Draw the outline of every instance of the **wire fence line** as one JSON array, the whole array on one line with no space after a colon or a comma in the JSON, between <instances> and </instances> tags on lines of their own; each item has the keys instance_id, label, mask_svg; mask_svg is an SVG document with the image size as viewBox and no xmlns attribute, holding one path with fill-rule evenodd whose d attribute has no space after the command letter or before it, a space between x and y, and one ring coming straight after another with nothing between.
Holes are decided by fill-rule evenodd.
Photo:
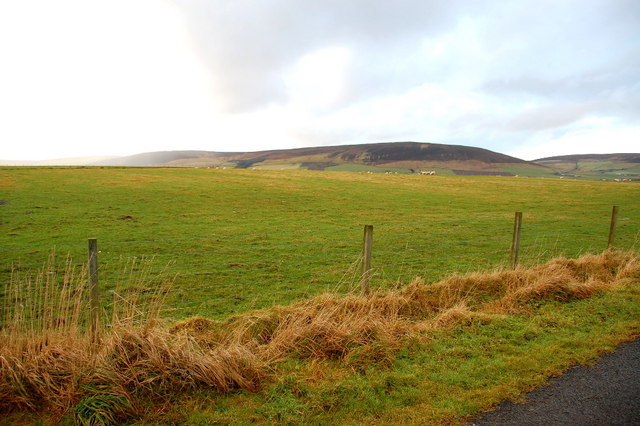
<instances>
[{"instance_id":1,"label":"wire fence line","mask_svg":"<svg viewBox=\"0 0 640 426\"><path fill-rule=\"evenodd\" d=\"M178 238L108 241L98 240L98 276L102 307L109 309L118 295L139 292L142 296L152 294L161 287L164 300L163 314L170 317L198 315L222 317L256 308L303 299L327 291L346 292L358 289L364 274L362 225L350 227L309 229L268 233L216 235ZM511 215L483 215L409 223L375 224L370 275L372 288L383 288L409 282L418 276L432 282L454 272L462 273L510 265L512 254L513 219ZM604 213L600 219L530 215L525 212L521 232L520 263L534 263L559 255L573 257L588 252L599 252L607 247L610 230L609 218ZM11 280L37 272L62 276L70 265L81 269L87 266L87 241L75 245L16 247L2 247L2 297L6 303ZM638 240L639 222L636 218L622 217L617 222L614 247L622 249L634 249Z\"/></svg>"}]
</instances>

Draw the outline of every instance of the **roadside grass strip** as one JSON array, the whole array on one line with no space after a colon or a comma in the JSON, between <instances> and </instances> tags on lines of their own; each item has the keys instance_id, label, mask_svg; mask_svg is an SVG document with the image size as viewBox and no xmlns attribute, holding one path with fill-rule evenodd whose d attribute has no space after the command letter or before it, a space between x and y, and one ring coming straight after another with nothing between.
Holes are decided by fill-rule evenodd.
<instances>
[{"instance_id":1,"label":"roadside grass strip","mask_svg":"<svg viewBox=\"0 0 640 426\"><path fill-rule=\"evenodd\" d=\"M640 333L640 258L636 252L610 250L573 259L558 257L539 265L453 275L433 284L417 278L402 287L373 290L370 295L326 293L291 304L247 312L220 321L197 316L176 322L161 319L162 291L143 306L135 294L123 295L115 304L111 321L96 333L90 332L87 299L80 294L87 274L68 265L62 287L48 288L46 273L32 279L30 288L23 282L13 282L5 301L0 339L0 410L8 421L37 420L54 423L71 419L80 424L103 424L176 422L189 424L270 422L279 423L387 424L392 423L459 423L507 399L522 400L522 394L575 364L587 362ZM56 300L55 308L39 309L38 299Z\"/></svg>"}]
</instances>

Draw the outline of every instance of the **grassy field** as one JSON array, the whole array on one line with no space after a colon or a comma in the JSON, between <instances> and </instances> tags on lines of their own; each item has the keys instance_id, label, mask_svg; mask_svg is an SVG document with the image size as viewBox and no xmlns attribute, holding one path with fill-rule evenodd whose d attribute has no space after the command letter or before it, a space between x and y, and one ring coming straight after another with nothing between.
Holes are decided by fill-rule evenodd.
<instances>
[{"instance_id":1,"label":"grassy field","mask_svg":"<svg viewBox=\"0 0 640 426\"><path fill-rule=\"evenodd\" d=\"M558 254L572 255L605 249L612 204L621 206L616 246L625 249L635 246L640 228L640 185L633 183L591 182L544 179L467 176L419 176L300 171L114 168L3 168L0 173L2 281L7 283L12 269L25 272L40 267L55 248L60 264L68 253L79 263L85 262L87 238L98 238L101 288L112 291L129 275L123 272L128 261L143 258L151 283L175 276L175 286L168 296L166 314L177 318L197 314L219 318L253 308L300 299L329 289L347 291L358 283L363 224L374 224L373 286L384 288L419 277L433 282L454 271L471 271L504 264L508 261L514 211L524 212L521 262L537 262Z\"/></svg>"},{"instance_id":2,"label":"grassy field","mask_svg":"<svg viewBox=\"0 0 640 426\"><path fill-rule=\"evenodd\" d=\"M623 254L626 267L604 255L592 261L549 263L561 273L555 279L541 268L441 280L455 272L465 273L508 265L514 211L524 211L521 263L533 266L561 254L572 257L589 252L601 252L606 246L612 205L620 206L615 248L634 250L640 229L640 185L635 183L471 176L419 176L300 171L90 168L0 168L2 286L5 303L11 280L19 288L22 277L40 271L41 278L30 283L44 307L52 302L56 284L44 293L38 289L70 269L63 259L68 253L76 264L85 264L87 238L98 238L103 306L109 308L111 292L147 291L173 281L159 316L173 321L195 315L220 320L195 322L195 342L156 328L109 327L97 362L85 331L48 313L52 328L34 316L45 332L40 335L20 316L14 317L16 327L0 328L3 350L0 413L11 396L41 401L50 393L52 404L15 410L0 423L71 422L103 404L124 419L142 424L242 424L262 422L281 424L417 424L460 423L507 398L522 400L522 394L574 364L585 362L640 333L639 260ZM374 224L374 298L310 297L329 290L342 295L358 286L363 224ZM236 380L207 376L205 364L234 369ZM29 298L16 292L11 312L29 309ZM314 327L292 327L294 335L277 336L295 321ZM81 367L106 362L98 375ZM244 344L243 349L225 349L223 343ZM425 283L406 287L418 275ZM285 308L269 308L276 303L296 303ZM399 308L386 317L393 299ZM341 309L347 313L339 319L330 316ZM44 387L42 395L24 391ZM56 256L49 265L46 260L55 249ZM31 385L18 386L20 376ZM403 312L417 303L423 308ZM60 287L72 296L74 288Z\"/></svg>"}]
</instances>

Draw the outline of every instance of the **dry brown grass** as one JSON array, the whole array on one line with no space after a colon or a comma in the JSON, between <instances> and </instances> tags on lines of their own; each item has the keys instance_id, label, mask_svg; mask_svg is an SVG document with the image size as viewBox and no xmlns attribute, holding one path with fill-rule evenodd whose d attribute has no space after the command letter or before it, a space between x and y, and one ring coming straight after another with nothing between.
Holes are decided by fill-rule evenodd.
<instances>
[{"instance_id":1,"label":"dry brown grass","mask_svg":"<svg viewBox=\"0 0 640 426\"><path fill-rule=\"evenodd\" d=\"M60 276L51 266L55 262L50 262L36 278L18 277L13 280L4 298L0 336L0 412L46 409L61 415L82 402L86 411L99 415L109 401L117 403L116 410L132 413L135 405L131 395L135 393L154 397L194 387L209 387L223 392L235 388L256 389L263 375L264 368L260 360L245 347L233 346L210 348L200 345L191 336L170 334L157 318L158 304L162 299L160 291L145 301L136 294L123 297L117 296L110 323L93 337L89 331L89 302L82 290L87 283L86 271L78 271L69 263Z\"/></svg>"},{"instance_id":2,"label":"dry brown grass","mask_svg":"<svg viewBox=\"0 0 640 426\"><path fill-rule=\"evenodd\" d=\"M403 288L395 290L377 291L368 296L326 294L288 306L279 306L234 317L222 323L218 323L198 317L178 323L169 331L179 335L190 335L202 345L209 347L222 347L236 345L247 347L268 365L291 355L303 358L345 358L355 349L374 343L385 342L393 345L406 336L433 329L471 321L490 321L493 315L520 311L530 300L551 299L566 301L588 297L598 291L604 290L629 277L637 277L640 273L640 262L634 253L608 251L598 255L587 255L577 259L556 258L540 266L452 276L435 284L426 284L419 278Z\"/></svg>"},{"instance_id":3,"label":"dry brown grass","mask_svg":"<svg viewBox=\"0 0 640 426\"><path fill-rule=\"evenodd\" d=\"M135 299L123 299L108 328L102 329L96 345L86 331L86 303L81 290L86 278L84 271L75 272L69 264L61 285L47 274L11 288L10 304L5 297L3 326L0 330L0 411L48 408L64 413L90 396L117 396L124 402L113 410L133 412L136 405L132 395L157 396L200 387L213 388L223 393L236 388L257 390L278 361L291 357L313 360L329 358L341 360L356 370L372 364L388 365L405 337L427 336L431 330L476 321L490 321L497 316L524 309L532 300L551 299L563 301L585 298L623 282L640 278L640 260L635 253L608 251L598 255L587 255L575 260L558 258L539 266L453 276L432 285L419 279L400 289L373 292L368 296L326 294L288 306L279 306L234 317L220 323L200 317L192 318L166 328L159 322L154 309L141 309ZM26 307L28 292L40 295L50 303Z\"/></svg>"}]
</instances>

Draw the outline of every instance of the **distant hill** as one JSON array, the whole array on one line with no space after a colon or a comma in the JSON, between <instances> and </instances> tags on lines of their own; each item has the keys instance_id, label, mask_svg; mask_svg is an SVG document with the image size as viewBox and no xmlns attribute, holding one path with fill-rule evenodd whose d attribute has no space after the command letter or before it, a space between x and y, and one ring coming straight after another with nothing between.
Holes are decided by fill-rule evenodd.
<instances>
[{"instance_id":1,"label":"distant hill","mask_svg":"<svg viewBox=\"0 0 640 426\"><path fill-rule=\"evenodd\" d=\"M314 147L253 152L220 152L196 150L151 152L121 157L83 157L36 161L0 160L0 166L105 166L128 167L180 167L278 169L296 169L365 172L417 173L424 171L434 171L439 174L505 176L560 177L595 179L640 180L640 153L584 154L548 157L527 161L485 149L468 146L413 142L388 142L381 143Z\"/></svg>"},{"instance_id":2,"label":"distant hill","mask_svg":"<svg viewBox=\"0 0 640 426\"><path fill-rule=\"evenodd\" d=\"M533 161L534 163L555 169L559 175L571 177L582 178L619 179L640 179L640 153L614 153L612 154L592 154L570 155L541 158Z\"/></svg>"},{"instance_id":3,"label":"distant hill","mask_svg":"<svg viewBox=\"0 0 640 426\"><path fill-rule=\"evenodd\" d=\"M184 161L183 166L196 166L200 158L206 158L206 163L214 161L218 154L206 151L161 151L159 152L154 152L137 154L129 156L106 159L94 162L90 165L99 166L113 166L138 167L177 166L176 162Z\"/></svg>"},{"instance_id":4,"label":"distant hill","mask_svg":"<svg viewBox=\"0 0 640 426\"><path fill-rule=\"evenodd\" d=\"M22 160L0 160L0 166L76 166L82 166L95 164L96 162L109 161L113 161L120 157L106 156L92 156L90 157L84 157L66 158L36 161Z\"/></svg>"},{"instance_id":5,"label":"distant hill","mask_svg":"<svg viewBox=\"0 0 640 426\"><path fill-rule=\"evenodd\" d=\"M270 169L299 169L345 171L416 173L423 170L433 170L442 174L478 174L511 176L516 175L552 175L553 171L546 167L485 149L465 146L410 142L393 142L370 144L333 146L250 152L173 151L147 153L96 162L93 165L112 166L212 167Z\"/></svg>"},{"instance_id":6,"label":"distant hill","mask_svg":"<svg viewBox=\"0 0 640 426\"><path fill-rule=\"evenodd\" d=\"M191 167L214 168L289 169L366 172L417 173L424 171L434 171L439 174L506 176L563 177L593 179L640 180L640 153L588 154L559 156L542 158L532 161L527 161L485 149L468 146L413 142L388 142L370 144L327 146L253 152L220 152L196 150L151 152L121 157L85 157L37 161L0 161L0 166L48 166L61 165L137 167Z\"/></svg>"}]
</instances>

